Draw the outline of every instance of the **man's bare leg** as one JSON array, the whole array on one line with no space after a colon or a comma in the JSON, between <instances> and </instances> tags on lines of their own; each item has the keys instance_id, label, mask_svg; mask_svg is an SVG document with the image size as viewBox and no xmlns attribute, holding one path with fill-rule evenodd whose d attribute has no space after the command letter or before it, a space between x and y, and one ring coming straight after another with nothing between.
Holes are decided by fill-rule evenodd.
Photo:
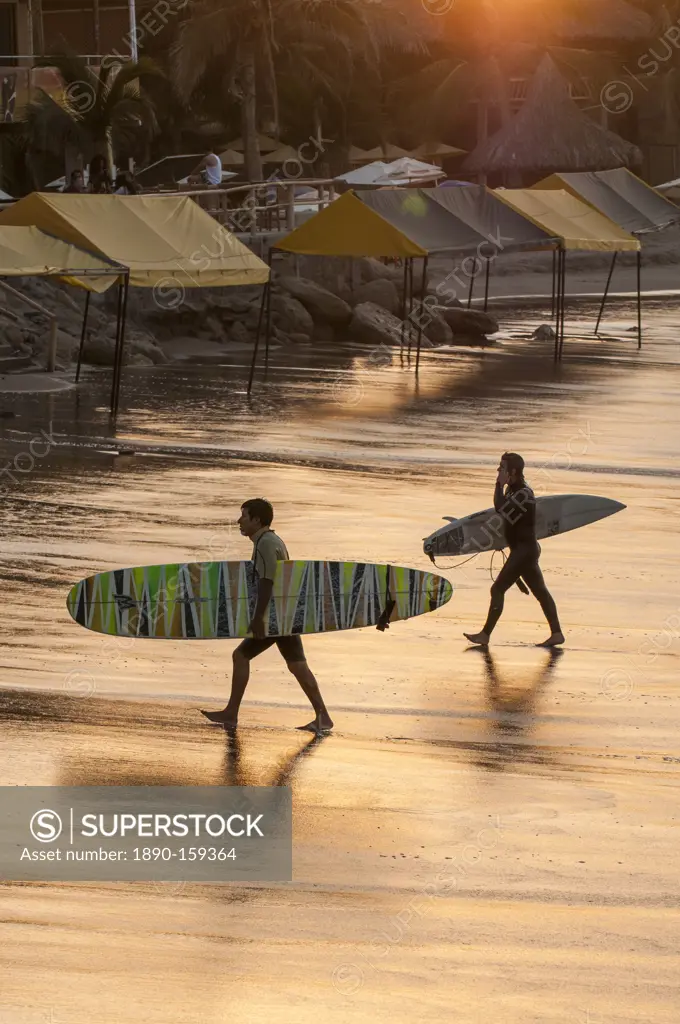
<instances>
[{"instance_id":1,"label":"man's bare leg","mask_svg":"<svg viewBox=\"0 0 680 1024\"><path fill-rule=\"evenodd\" d=\"M328 713L317 682L306 661L287 662L290 671L295 677L311 704L316 714L315 719L298 729L311 731L317 733L331 730L334 724Z\"/></svg>"},{"instance_id":2,"label":"man's bare leg","mask_svg":"<svg viewBox=\"0 0 680 1024\"><path fill-rule=\"evenodd\" d=\"M230 698L224 710L215 712L201 711L208 720L217 724L221 724L229 728L236 728L240 706L249 680L250 670L250 661L241 654L238 649L233 652L233 671Z\"/></svg>"}]
</instances>

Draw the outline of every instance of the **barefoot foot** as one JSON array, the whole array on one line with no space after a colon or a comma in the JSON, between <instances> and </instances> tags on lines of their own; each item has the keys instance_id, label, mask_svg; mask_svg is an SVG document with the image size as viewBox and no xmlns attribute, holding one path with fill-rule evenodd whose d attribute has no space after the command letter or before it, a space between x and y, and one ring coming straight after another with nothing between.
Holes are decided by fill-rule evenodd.
<instances>
[{"instance_id":1,"label":"barefoot foot","mask_svg":"<svg viewBox=\"0 0 680 1024\"><path fill-rule=\"evenodd\" d=\"M331 718L326 714L324 715L319 715L312 721L302 726L296 727L299 731L309 731L318 734L324 734L330 732L332 729L334 724Z\"/></svg>"},{"instance_id":2,"label":"barefoot foot","mask_svg":"<svg viewBox=\"0 0 680 1024\"><path fill-rule=\"evenodd\" d=\"M565 643L565 638L562 632L555 632L545 641L535 646L551 648Z\"/></svg>"},{"instance_id":3,"label":"barefoot foot","mask_svg":"<svg viewBox=\"0 0 680 1024\"><path fill-rule=\"evenodd\" d=\"M490 639L489 635L482 631L476 634L464 633L464 636L473 644L483 646L488 646Z\"/></svg>"},{"instance_id":4,"label":"barefoot foot","mask_svg":"<svg viewBox=\"0 0 680 1024\"><path fill-rule=\"evenodd\" d=\"M201 712L212 724L219 724L229 728L235 729L237 726L237 718L233 716L233 714L224 709L225 710L213 712L201 710Z\"/></svg>"}]
</instances>

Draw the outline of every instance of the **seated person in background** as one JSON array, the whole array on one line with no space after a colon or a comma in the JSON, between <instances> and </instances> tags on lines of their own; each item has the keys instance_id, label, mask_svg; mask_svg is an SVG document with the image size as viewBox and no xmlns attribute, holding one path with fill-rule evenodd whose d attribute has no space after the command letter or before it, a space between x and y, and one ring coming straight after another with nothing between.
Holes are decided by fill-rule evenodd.
<instances>
[{"instance_id":1,"label":"seated person in background","mask_svg":"<svg viewBox=\"0 0 680 1024\"><path fill-rule=\"evenodd\" d=\"M75 170L71 172L69 184L63 190L64 193L84 193L85 189L83 173L81 170Z\"/></svg>"},{"instance_id":2,"label":"seated person in background","mask_svg":"<svg viewBox=\"0 0 680 1024\"><path fill-rule=\"evenodd\" d=\"M89 192L93 193L110 192L110 182L107 164L105 157L100 154L96 154L91 160L89 168Z\"/></svg>"},{"instance_id":3,"label":"seated person in background","mask_svg":"<svg viewBox=\"0 0 680 1024\"><path fill-rule=\"evenodd\" d=\"M134 182L132 177L129 172L121 172L117 175L114 187L115 194L124 195L135 195L139 194L139 188Z\"/></svg>"},{"instance_id":4,"label":"seated person in background","mask_svg":"<svg viewBox=\"0 0 680 1024\"><path fill-rule=\"evenodd\" d=\"M222 181L222 165L219 157L211 151L206 154L200 167L202 180L206 184L213 186L219 186Z\"/></svg>"}]
</instances>

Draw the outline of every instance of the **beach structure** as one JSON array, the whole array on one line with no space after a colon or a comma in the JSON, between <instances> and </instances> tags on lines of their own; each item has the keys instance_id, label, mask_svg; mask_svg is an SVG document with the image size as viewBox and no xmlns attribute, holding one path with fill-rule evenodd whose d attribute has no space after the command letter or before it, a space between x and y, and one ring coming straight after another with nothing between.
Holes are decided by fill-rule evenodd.
<instances>
[{"instance_id":1,"label":"beach structure","mask_svg":"<svg viewBox=\"0 0 680 1024\"><path fill-rule=\"evenodd\" d=\"M602 127L580 109L571 97L569 87L550 56L545 55L532 81L526 101L515 116L497 132L477 147L464 161L462 168L464 174L501 177L509 186L536 180L556 171L571 172L602 170L641 165L643 156L638 148L615 133Z\"/></svg>"},{"instance_id":2,"label":"beach structure","mask_svg":"<svg viewBox=\"0 0 680 1024\"><path fill-rule=\"evenodd\" d=\"M425 160L429 162L441 161L448 158L465 155L466 151L462 149L442 143L433 142L420 144L410 155L415 158Z\"/></svg>"},{"instance_id":3,"label":"beach structure","mask_svg":"<svg viewBox=\"0 0 680 1024\"><path fill-rule=\"evenodd\" d=\"M434 255L460 255L461 263L449 276L459 284L461 272L471 279L468 306L478 266L486 264L485 309L487 304L491 261L504 253L524 251L548 251L554 253L554 297L557 316L555 359L562 357L567 251L636 251L640 242L596 211L564 191L496 193L480 185L453 189L385 189L346 193L277 243L270 252L270 262L274 254L390 258L403 259L402 346L405 340L407 322L410 353L412 329L409 319L416 303L413 260L422 260L418 302L423 303L427 294L428 259ZM270 286L263 292L261 320L265 330L265 366L268 362L270 330ZM416 316L416 373L419 366L422 337L422 322ZM252 390L260 338L259 329L254 346L249 385ZM465 272L466 261L474 268Z\"/></svg>"},{"instance_id":4,"label":"beach structure","mask_svg":"<svg viewBox=\"0 0 680 1024\"><path fill-rule=\"evenodd\" d=\"M556 173L537 183L533 188L539 190L562 189L598 210L626 231L637 237L662 230L680 222L680 209L626 168L621 167L612 170L583 173ZM618 255L614 252L595 329L597 335L603 315ZM642 252L639 248L637 257L638 285L638 299L641 293ZM639 322L639 347L642 342L641 326Z\"/></svg>"},{"instance_id":5,"label":"beach structure","mask_svg":"<svg viewBox=\"0 0 680 1024\"><path fill-rule=\"evenodd\" d=\"M334 180L340 184L350 185L354 187L366 187L403 186L413 182L431 182L445 176L440 167L409 157L402 157L393 161L387 162L379 160L337 176Z\"/></svg>"},{"instance_id":6,"label":"beach structure","mask_svg":"<svg viewBox=\"0 0 680 1024\"><path fill-rule=\"evenodd\" d=\"M56 367L58 315L54 310L49 310L8 283L6 278L41 277L54 277L63 282L86 290L88 303L91 292L102 293L126 276L126 268L110 260L92 253L44 232L32 225L0 225L0 289L15 295L23 302L44 314L50 321L50 332L45 370L52 373ZM120 310L116 333L121 331Z\"/></svg>"},{"instance_id":7,"label":"beach structure","mask_svg":"<svg viewBox=\"0 0 680 1024\"><path fill-rule=\"evenodd\" d=\"M270 276L268 266L187 196L136 196L33 193L0 213L0 230L9 225L37 228L54 239L92 254L98 268L112 265L119 280L118 318L111 398L111 413L115 416L118 410L125 335L125 322L129 287L153 288L159 305L174 309L182 302L186 289L246 285L264 285ZM87 327L90 291L86 297L76 380L79 374ZM64 277L63 268L57 268L53 273Z\"/></svg>"}]
</instances>

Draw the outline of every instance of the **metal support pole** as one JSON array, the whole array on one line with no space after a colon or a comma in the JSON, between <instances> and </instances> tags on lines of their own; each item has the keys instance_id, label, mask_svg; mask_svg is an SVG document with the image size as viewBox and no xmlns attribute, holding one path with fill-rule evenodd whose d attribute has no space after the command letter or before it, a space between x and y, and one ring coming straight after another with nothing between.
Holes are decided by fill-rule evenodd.
<instances>
[{"instance_id":1,"label":"metal support pole","mask_svg":"<svg viewBox=\"0 0 680 1024\"><path fill-rule=\"evenodd\" d=\"M123 276L120 277L118 287L117 313L115 343L111 393L110 404L110 412L113 417L114 414L117 382L118 366L119 361L122 357L120 341L123 293Z\"/></svg>"},{"instance_id":2,"label":"metal support pole","mask_svg":"<svg viewBox=\"0 0 680 1024\"><path fill-rule=\"evenodd\" d=\"M402 320L400 344L400 353L403 353L405 338L407 311L406 305L407 301L408 277L408 257L404 262L403 290L402 305L401 310L402 316Z\"/></svg>"},{"instance_id":3,"label":"metal support pole","mask_svg":"<svg viewBox=\"0 0 680 1024\"><path fill-rule=\"evenodd\" d=\"M556 274L557 252L554 248L553 250L552 257L552 285L551 308L551 320L556 314Z\"/></svg>"},{"instance_id":4,"label":"metal support pole","mask_svg":"<svg viewBox=\"0 0 680 1024\"><path fill-rule=\"evenodd\" d=\"M415 373L417 378L419 370L419 366L421 350L422 334L422 319L425 309L425 301L427 285L427 274L429 257L426 255L423 260L423 264L421 286L421 307L419 312L416 356Z\"/></svg>"},{"instance_id":5,"label":"metal support pole","mask_svg":"<svg viewBox=\"0 0 680 1024\"><path fill-rule=\"evenodd\" d=\"M557 250L556 259L555 282L555 332L554 361L558 362L560 355L561 305L561 278L562 252L561 248Z\"/></svg>"},{"instance_id":6,"label":"metal support pole","mask_svg":"<svg viewBox=\"0 0 680 1024\"><path fill-rule=\"evenodd\" d=\"M270 264L270 278L269 285L266 291L265 316L265 367L264 371L266 379L269 367L269 352L271 332L271 251L269 260Z\"/></svg>"},{"instance_id":7,"label":"metal support pole","mask_svg":"<svg viewBox=\"0 0 680 1024\"><path fill-rule=\"evenodd\" d=\"M488 308L489 289L490 275L490 269L491 261L489 257L485 257L486 262L485 283L484 306L484 311L486 312Z\"/></svg>"},{"instance_id":8,"label":"metal support pole","mask_svg":"<svg viewBox=\"0 0 680 1024\"><path fill-rule=\"evenodd\" d=\"M562 250L561 291L561 323L560 338L559 359L562 360L565 337L566 325L566 250Z\"/></svg>"},{"instance_id":9,"label":"metal support pole","mask_svg":"<svg viewBox=\"0 0 680 1024\"><path fill-rule=\"evenodd\" d=\"M53 316L50 323L50 327L46 367L46 372L54 372L56 368L57 347L58 339L58 322L56 316Z\"/></svg>"},{"instance_id":10,"label":"metal support pole","mask_svg":"<svg viewBox=\"0 0 680 1024\"><path fill-rule=\"evenodd\" d=\"M412 323L411 316L413 309L414 302L413 299L413 257L409 261L409 298L408 321L408 356L410 360L412 345Z\"/></svg>"},{"instance_id":11,"label":"metal support pole","mask_svg":"<svg viewBox=\"0 0 680 1024\"><path fill-rule=\"evenodd\" d=\"M92 293L88 290L86 294L84 314L79 348L75 380L76 384L79 380L82 361L82 356L84 348L88 318L90 301Z\"/></svg>"},{"instance_id":12,"label":"metal support pole","mask_svg":"<svg viewBox=\"0 0 680 1024\"><path fill-rule=\"evenodd\" d=\"M642 251L638 249L637 256L637 304L638 326L638 350L642 349L642 310L641 285Z\"/></svg>"},{"instance_id":13,"label":"metal support pole","mask_svg":"<svg viewBox=\"0 0 680 1024\"><path fill-rule=\"evenodd\" d=\"M120 354L118 362L117 375L115 383L115 398L113 410L114 420L118 413L124 352L124 351L127 305L129 289L129 273L125 275L122 291L122 308L120 322Z\"/></svg>"},{"instance_id":14,"label":"metal support pole","mask_svg":"<svg viewBox=\"0 0 680 1024\"><path fill-rule=\"evenodd\" d=\"M467 306L468 310L471 307L473 295L474 285L476 273L476 261L473 257L473 271L470 278L470 286Z\"/></svg>"},{"instance_id":15,"label":"metal support pole","mask_svg":"<svg viewBox=\"0 0 680 1024\"><path fill-rule=\"evenodd\" d=\"M265 310L267 297L267 291L271 285L268 279L263 289L258 322L248 383L247 393L250 395L252 389L254 377L256 362Z\"/></svg>"},{"instance_id":16,"label":"metal support pole","mask_svg":"<svg viewBox=\"0 0 680 1024\"><path fill-rule=\"evenodd\" d=\"M597 335L599 328L602 319L609 290L618 255L618 252L614 251L613 257L604 293L602 299L602 301L594 333Z\"/></svg>"}]
</instances>

